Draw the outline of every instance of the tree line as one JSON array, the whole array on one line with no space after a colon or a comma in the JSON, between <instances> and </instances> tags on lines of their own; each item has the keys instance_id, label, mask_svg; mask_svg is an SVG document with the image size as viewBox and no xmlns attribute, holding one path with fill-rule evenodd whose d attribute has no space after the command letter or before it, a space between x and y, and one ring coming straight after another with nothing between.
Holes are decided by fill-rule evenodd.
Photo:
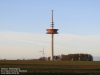
<instances>
[{"instance_id":1,"label":"tree line","mask_svg":"<svg viewBox=\"0 0 100 75\"><path fill-rule=\"evenodd\" d=\"M65 60L74 61L93 61L93 56L90 54L73 54L63 55L62 53L61 58L61 60Z\"/></svg>"},{"instance_id":2,"label":"tree line","mask_svg":"<svg viewBox=\"0 0 100 75\"><path fill-rule=\"evenodd\" d=\"M93 61L93 56L90 54L86 54L80 53L82 54L70 54L66 55L62 54L61 55L53 56L53 59L55 60L59 60L66 61L64 60L71 61ZM50 57L46 58L48 57L40 57L39 60L50 60Z\"/></svg>"}]
</instances>

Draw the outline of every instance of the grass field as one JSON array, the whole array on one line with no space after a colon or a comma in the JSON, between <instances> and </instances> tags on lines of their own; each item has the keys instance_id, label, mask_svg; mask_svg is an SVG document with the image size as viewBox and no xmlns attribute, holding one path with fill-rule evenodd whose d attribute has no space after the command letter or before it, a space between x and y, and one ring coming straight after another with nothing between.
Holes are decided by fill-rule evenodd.
<instances>
[{"instance_id":1,"label":"grass field","mask_svg":"<svg viewBox=\"0 0 100 75\"><path fill-rule=\"evenodd\" d=\"M29 74L34 73L55 73L59 74L61 73L65 74L63 73L70 74L100 74L100 61L46 61L32 60L0 60L0 68L20 68L22 70L27 70L27 72L22 72L25 73L31 73Z\"/></svg>"}]
</instances>

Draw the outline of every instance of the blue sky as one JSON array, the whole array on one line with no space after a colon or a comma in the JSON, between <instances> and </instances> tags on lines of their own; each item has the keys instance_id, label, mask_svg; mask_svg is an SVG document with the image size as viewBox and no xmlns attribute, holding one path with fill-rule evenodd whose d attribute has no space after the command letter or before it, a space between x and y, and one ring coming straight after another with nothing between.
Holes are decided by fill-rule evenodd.
<instances>
[{"instance_id":1,"label":"blue sky","mask_svg":"<svg viewBox=\"0 0 100 75\"><path fill-rule=\"evenodd\" d=\"M59 29L59 34L55 35L54 40L55 45L54 50L54 54L57 55L63 54L78 53L88 53L94 56L95 57L100 57L100 12L100 0L0 0L0 58L2 59L7 58L7 59L11 58L18 59L16 58L21 59L21 55L22 56L27 59L30 58L39 58L43 54L37 51L41 51L43 48L43 46L45 51L45 55L47 58L50 54L50 35L46 35L46 29L50 28L51 16L51 10L54 10L54 28Z\"/></svg>"}]
</instances>

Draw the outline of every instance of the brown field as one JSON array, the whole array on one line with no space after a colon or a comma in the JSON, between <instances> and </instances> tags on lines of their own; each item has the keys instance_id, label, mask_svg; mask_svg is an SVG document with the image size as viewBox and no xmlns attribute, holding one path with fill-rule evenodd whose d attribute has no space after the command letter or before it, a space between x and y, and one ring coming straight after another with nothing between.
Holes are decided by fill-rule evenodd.
<instances>
[{"instance_id":1,"label":"brown field","mask_svg":"<svg viewBox=\"0 0 100 75\"><path fill-rule=\"evenodd\" d=\"M22 70L27 70L27 72L22 72L25 73L56 73L61 74L59 73L74 74L100 74L100 61L46 61L32 60L0 60L0 68L20 68Z\"/></svg>"}]
</instances>

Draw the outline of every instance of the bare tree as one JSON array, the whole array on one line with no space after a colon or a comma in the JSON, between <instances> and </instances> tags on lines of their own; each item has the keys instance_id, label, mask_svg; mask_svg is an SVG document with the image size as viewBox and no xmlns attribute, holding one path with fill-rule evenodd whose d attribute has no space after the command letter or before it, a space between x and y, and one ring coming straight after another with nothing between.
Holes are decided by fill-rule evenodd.
<instances>
[{"instance_id":1,"label":"bare tree","mask_svg":"<svg viewBox=\"0 0 100 75\"><path fill-rule=\"evenodd\" d=\"M39 60L46 60L46 57L40 57Z\"/></svg>"},{"instance_id":2,"label":"bare tree","mask_svg":"<svg viewBox=\"0 0 100 75\"><path fill-rule=\"evenodd\" d=\"M88 56L88 61L93 61L93 57L90 53Z\"/></svg>"}]
</instances>

